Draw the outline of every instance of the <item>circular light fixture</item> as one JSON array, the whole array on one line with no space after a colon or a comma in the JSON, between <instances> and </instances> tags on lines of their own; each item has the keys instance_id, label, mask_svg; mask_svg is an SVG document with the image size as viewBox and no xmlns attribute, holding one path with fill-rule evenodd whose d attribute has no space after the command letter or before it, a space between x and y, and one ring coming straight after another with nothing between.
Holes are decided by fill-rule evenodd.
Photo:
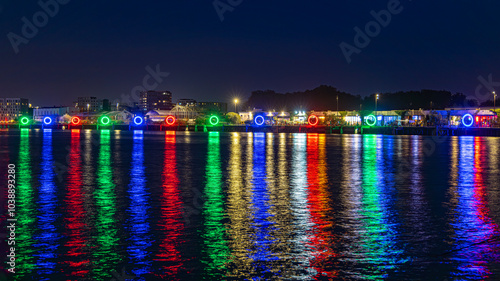
<instances>
[{"instance_id":1,"label":"circular light fixture","mask_svg":"<svg viewBox=\"0 0 500 281\"><path fill-rule=\"evenodd\" d=\"M368 115L366 118L366 124L370 126L374 126L376 124L377 120L377 118L373 115Z\"/></svg>"},{"instance_id":2,"label":"circular light fixture","mask_svg":"<svg viewBox=\"0 0 500 281\"><path fill-rule=\"evenodd\" d=\"M165 122L166 124L171 126L172 124L173 126L176 120L176 118L175 117L170 115L171 116L167 116L165 120Z\"/></svg>"},{"instance_id":3,"label":"circular light fixture","mask_svg":"<svg viewBox=\"0 0 500 281\"><path fill-rule=\"evenodd\" d=\"M254 119L254 123L259 126L262 126L264 124L265 120L263 116L261 115L257 115Z\"/></svg>"},{"instance_id":4,"label":"circular light fixture","mask_svg":"<svg viewBox=\"0 0 500 281\"><path fill-rule=\"evenodd\" d=\"M214 116L211 116L209 120L210 124L214 126L218 124L219 122L219 118L217 116L213 115Z\"/></svg>"},{"instance_id":5,"label":"circular light fixture","mask_svg":"<svg viewBox=\"0 0 500 281\"><path fill-rule=\"evenodd\" d=\"M135 116L133 120L134 124L138 126L142 124L144 121L142 117L140 116Z\"/></svg>"},{"instance_id":6,"label":"circular light fixture","mask_svg":"<svg viewBox=\"0 0 500 281\"><path fill-rule=\"evenodd\" d=\"M44 124L47 125L48 125L52 123L52 119L49 117L45 117L43 120Z\"/></svg>"},{"instance_id":7,"label":"circular light fixture","mask_svg":"<svg viewBox=\"0 0 500 281\"><path fill-rule=\"evenodd\" d=\"M27 125L29 122L30 121L28 117L22 117L20 121L22 125Z\"/></svg>"},{"instance_id":8,"label":"circular light fixture","mask_svg":"<svg viewBox=\"0 0 500 281\"><path fill-rule=\"evenodd\" d=\"M101 119L101 124L104 125L108 125L110 122L110 118L107 116L103 116Z\"/></svg>"},{"instance_id":9,"label":"circular light fixture","mask_svg":"<svg viewBox=\"0 0 500 281\"><path fill-rule=\"evenodd\" d=\"M316 115L312 114L314 115L310 115L308 119L308 121L309 125L314 126L315 126L318 124L319 120L319 119Z\"/></svg>"},{"instance_id":10,"label":"circular light fixture","mask_svg":"<svg viewBox=\"0 0 500 281\"><path fill-rule=\"evenodd\" d=\"M462 118L462 124L466 127L471 127L474 123L474 119L472 115L470 114L465 114Z\"/></svg>"},{"instance_id":11,"label":"circular light fixture","mask_svg":"<svg viewBox=\"0 0 500 281\"><path fill-rule=\"evenodd\" d=\"M80 118L76 116L72 118L71 121L72 124L77 125L80 123Z\"/></svg>"}]
</instances>

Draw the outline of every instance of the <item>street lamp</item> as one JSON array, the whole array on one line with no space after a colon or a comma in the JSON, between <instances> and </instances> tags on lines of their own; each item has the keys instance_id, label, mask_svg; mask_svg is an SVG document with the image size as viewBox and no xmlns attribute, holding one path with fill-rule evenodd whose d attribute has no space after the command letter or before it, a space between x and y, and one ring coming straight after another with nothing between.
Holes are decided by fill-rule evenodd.
<instances>
[{"instance_id":1,"label":"street lamp","mask_svg":"<svg viewBox=\"0 0 500 281\"><path fill-rule=\"evenodd\" d=\"M377 112L377 108L378 104L379 94L376 94L375 99L375 112Z\"/></svg>"},{"instance_id":2,"label":"street lamp","mask_svg":"<svg viewBox=\"0 0 500 281\"><path fill-rule=\"evenodd\" d=\"M494 112L496 109L496 96L497 96L495 91L491 92L493 93L494 101Z\"/></svg>"},{"instance_id":3,"label":"street lamp","mask_svg":"<svg viewBox=\"0 0 500 281\"><path fill-rule=\"evenodd\" d=\"M238 99L234 99L235 109L235 114L237 111L237 107Z\"/></svg>"},{"instance_id":4,"label":"street lamp","mask_svg":"<svg viewBox=\"0 0 500 281\"><path fill-rule=\"evenodd\" d=\"M90 104L87 104L88 115L89 115L89 111L90 113L89 108Z\"/></svg>"},{"instance_id":5,"label":"street lamp","mask_svg":"<svg viewBox=\"0 0 500 281\"><path fill-rule=\"evenodd\" d=\"M337 104L337 113L338 111L338 99L339 99L337 94L336 98Z\"/></svg>"}]
</instances>

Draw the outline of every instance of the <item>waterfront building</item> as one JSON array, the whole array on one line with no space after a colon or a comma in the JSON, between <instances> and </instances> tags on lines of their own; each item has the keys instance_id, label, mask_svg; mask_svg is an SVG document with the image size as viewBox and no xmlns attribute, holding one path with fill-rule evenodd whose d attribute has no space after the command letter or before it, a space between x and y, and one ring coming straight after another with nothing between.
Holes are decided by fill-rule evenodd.
<instances>
[{"instance_id":1,"label":"waterfront building","mask_svg":"<svg viewBox=\"0 0 500 281\"><path fill-rule=\"evenodd\" d=\"M282 112L271 111L267 112L262 110L263 109L258 109L254 108L252 111L244 112L238 112L239 115L242 122L247 123L252 123L257 115L259 115L263 116L265 121L266 121L266 124L284 124L290 122L290 114L291 113L282 111Z\"/></svg>"},{"instance_id":2,"label":"waterfront building","mask_svg":"<svg viewBox=\"0 0 500 281\"><path fill-rule=\"evenodd\" d=\"M301 110L293 112L296 113L292 116L291 120L293 123L294 124L307 124L307 120L308 116L306 112L307 111L299 111Z\"/></svg>"},{"instance_id":3,"label":"waterfront building","mask_svg":"<svg viewBox=\"0 0 500 281\"><path fill-rule=\"evenodd\" d=\"M176 105L170 110L153 110L146 113L146 117L153 122L163 122L167 116L173 116L177 119L189 121L195 119L200 113L194 108L190 106L186 106Z\"/></svg>"},{"instance_id":4,"label":"waterfront building","mask_svg":"<svg viewBox=\"0 0 500 281\"><path fill-rule=\"evenodd\" d=\"M177 105L182 106L192 107L196 107L197 105L197 104L196 100L192 99L179 99L177 103Z\"/></svg>"},{"instance_id":5,"label":"waterfront building","mask_svg":"<svg viewBox=\"0 0 500 281\"><path fill-rule=\"evenodd\" d=\"M357 126L361 125L361 118L358 112L354 111L348 111L345 117L344 118L345 124L348 126Z\"/></svg>"},{"instance_id":6,"label":"waterfront building","mask_svg":"<svg viewBox=\"0 0 500 281\"><path fill-rule=\"evenodd\" d=\"M238 113L242 122L249 122L253 121L254 112L253 111L250 111L246 112L240 112ZM260 112L262 112L261 109Z\"/></svg>"},{"instance_id":7,"label":"waterfront building","mask_svg":"<svg viewBox=\"0 0 500 281\"><path fill-rule=\"evenodd\" d=\"M226 113L227 111L227 103L223 102L198 102L197 105L197 110L200 112L215 112Z\"/></svg>"},{"instance_id":8,"label":"waterfront building","mask_svg":"<svg viewBox=\"0 0 500 281\"><path fill-rule=\"evenodd\" d=\"M29 111L29 103L28 99L22 98L0 98L0 121L7 122L11 122L17 120L24 115L28 115Z\"/></svg>"},{"instance_id":9,"label":"waterfront building","mask_svg":"<svg viewBox=\"0 0 500 281\"><path fill-rule=\"evenodd\" d=\"M377 126L383 126L400 125L401 115L394 111L377 111L375 112L377 119L376 127Z\"/></svg>"},{"instance_id":10,"label":"waterfront building","mask_svg":"<svg viewBox=\"0 0 500 281\"><path fill-rule=\"evenodd\" d=\"M111 111L111 107L112 107L110 103L109 99L101 99L103 100L99 100L98 103L99 107L99 111Z\"/></svg>"},{"instance_id":11,"label":"waterfront building","mask_svg":"<svg viewBox=\"0 0 500 281\"><path fill-rule=\"evenodd\" d=\"M73 107L39 107L33 109L33 120L40 122L42 122L44 118L48 116L56 118L56 122L60 122L61 121L63 116L66 115L72 116L78 113L80 109Z\"/></svg>"},{"instance_id":12,"label":"waterfront building","mask_svg":"<svg viewBox=\"0 0 500 281\"><path fill-rule=\"evenodd\" d=\"M462 119L466 114L470 114L474 119L474 124L473 122L474 127L490 127L497 122L497 115L494 111L486 109L475 108L473 109L447 109L443 111L446 112L447 116L448 125L453 126L460 126L462 123Z\"/></svg>"},{"instance_id":13,"label":"waterfront building","mask_svg":"<svg viewBox=\"0 0 500 281\"><path fill-rule=\"evenodd\" d=\"M168 91L145 91L140 93L140 107L143 112L153 111L160 110L170 110L173 108L172 99L172 93Z\"/></svg>"},{"instance_id":14,"label":"waterfront building","mask_svg":"<svg viewBox=\"0 0 500 281\"><path fill-rule=\"evenodd\" d=\"M85 96L87 97L79 97L77 98L77 102L75 102L75 107L78 108L78 112L83 113L87 113L98 112L101 106L99 100L95 97L89 96Z\"/></svg>"}]
</instances>

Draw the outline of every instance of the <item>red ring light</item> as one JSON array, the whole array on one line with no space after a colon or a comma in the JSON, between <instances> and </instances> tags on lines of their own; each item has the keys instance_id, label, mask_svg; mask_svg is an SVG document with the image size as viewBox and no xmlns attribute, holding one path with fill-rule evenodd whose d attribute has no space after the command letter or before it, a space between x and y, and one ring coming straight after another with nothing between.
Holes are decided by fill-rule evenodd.
<instances>
[{"instance_id":1,"label":"red ring light","mask_svg":"<svg viewBox=\"0 0 500 281\"><path fill-rule=\"evenodd\" d=\"M308 119L308 121L309 125L314 126L316 126L318 124L319 120L319 118L315 115L310 115ZM314 123L310 121L314 118L315 118L315 122Z\"/></svg>"},{"instance_id":2,"label":"red ring light","mask_svg":"<svg viewBox=\"0 0 500 281\"><path fill-rule=\"evenodd\" d=\"M165 120L165 123L168 125L172 125L174 124L176 120L174 116L167 116ZM171 120L170 122L168 121Z\"/></svg>"},{"instance_id":3,"label":"red ring light","mask_svg":"<svg viewBox=\"0 0 500 281\"><path fill-rule=\"evenodd\" d=\"M80 123L80 118L75 116L75 117L72 118L71 121L72 124L77 125Z\"/></svg>"}]
</instances>

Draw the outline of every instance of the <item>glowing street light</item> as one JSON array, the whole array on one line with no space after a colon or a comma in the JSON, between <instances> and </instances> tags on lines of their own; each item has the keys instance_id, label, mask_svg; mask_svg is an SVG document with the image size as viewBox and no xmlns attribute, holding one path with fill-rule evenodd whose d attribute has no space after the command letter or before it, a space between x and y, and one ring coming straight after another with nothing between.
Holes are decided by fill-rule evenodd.
<instances>
[{"instance_id":1,"label":"glowing street light","mask_svg":"<svg viewBox=\"0 0 500 281\"><path fill-rule=\"evenodd\" d=\"M377 113L377 108L378 104L379 94L376 94L375 99L375 110Z\"/></svg>"},{"instance_id":2,"label":"glowing street light","mask_svg":"<svg viewBox=\"0 0 500 281\"><path fill-rule=\"evenodd\" d=\"M497 96L495 91L491 92L493 93L494 101L494 112L496 109L496 96Z\"/></svg>"},{"instance_id":3,"label":"glowing street light","mask_svg":"<svg viewBox=\"0 0 500 281\"><path fill-rule=\"evenodd\" d=\"M90 113L89 108L90 104L87 104L87 108L88 114L89 116L89 111Z\"/></svg>"},{"instance_id":4,"label":"glowing street light","mask_svg":"<svg viewBox=\"0 0 500 281\"><path fill-rule=\"evenodd\" d=\"M235 114L237 111L237 107L238 99L234 99L235 109Z\"/></svg>"}]
</instances>

